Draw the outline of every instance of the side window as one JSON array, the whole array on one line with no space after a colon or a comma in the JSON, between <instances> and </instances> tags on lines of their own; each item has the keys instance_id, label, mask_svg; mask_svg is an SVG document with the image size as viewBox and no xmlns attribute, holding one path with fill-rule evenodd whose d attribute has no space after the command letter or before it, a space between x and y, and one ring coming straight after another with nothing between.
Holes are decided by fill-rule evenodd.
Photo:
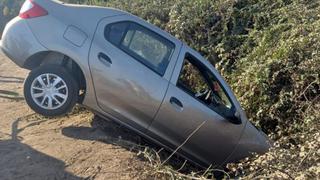
<instances>
[{"instance_id":1,"label":"side window","mask_svg":"<svg viewBox=\"0 0 320 180\"><path fill-rule=\"evenodd\" d=\"M119 45L121 43L122 39L125 34L127 28L129 24L126 22L122 22L124 23L119 23L111 25L112 26L107 26L105 30L105 36L107 40L111 42L111 43L115 45Z\"/></svg>"},{"instance_id":2,"label":"side window","mask_svg":"<svg viewBox=\"0 0 320 180\"><path fill-rule=\"evenodd\" d=\"M210 81L212 82L213 96L214 102L218 102L215 104L219 104L229 109L232 109L232 104L230 100L227 95L227 94L221 86L217 79L215 78L211 72L207 71L206 73L208 74L209 80Z\"/></svg>"},{"instance_id":3,"label":"side window","mask_svg":"<svg viewBox=\"0 0 320 180\"><path fill-rule=\"evenodd\" d=\"M172 54L174 50L174 44L157 34L141 26L134 23L128 22L122 22L113 24L107 26L105 30L105 36L108 41L115 45L134 58L154 71L162 76L165 72L170 60Z\"/></svg>"},{"instance_id":4,"label":"side window","mask_svg":"<svg viewBox=\"0 0 320 180\"><path fill-rule=\"evenodd\" d=\"M213 74L203 65L196 59L190 55L186 55L184 62L177 84L178 87L186 92L196 99L215 111L220 115L225 116L233 107L233 106L227 94Z\"/></svg>"},{"instance_id":5,"label":"side window","mask_svg":"<svg viewBox=\"0 0 320 180\"><path fill-rule=\"evenodd\" d=\"M201 92L207 90L205 89L210 89L208 85L208 84L198 68L199 67L197 67L190 63L190 61L186 58L184 61L183 67L179 77L178 86L193 96L197 96L197 94Z\"/></svg>"}]
</instances>

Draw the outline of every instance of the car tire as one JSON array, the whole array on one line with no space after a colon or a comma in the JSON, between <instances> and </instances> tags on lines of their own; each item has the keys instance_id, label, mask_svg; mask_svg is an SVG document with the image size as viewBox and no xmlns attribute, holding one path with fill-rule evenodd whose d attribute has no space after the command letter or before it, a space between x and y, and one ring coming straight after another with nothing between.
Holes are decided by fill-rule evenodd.
<instances>
[{"instance_id":1,"label":"car tire","mask_svg":"<svg viewBox=\"0 0 320 180\"><path fill-rule=\"evenodd\" d=\"M77 102L79 94L79 87L76 81L70 72L66 69L60 66L56 65L43 65L31 71L29 75L25 81L24 88L24 95L27 103L30 107L33 110L37 113L46 117L52 117L65 115L66 113L70 112Z\"/></svg>"}]
</instances>

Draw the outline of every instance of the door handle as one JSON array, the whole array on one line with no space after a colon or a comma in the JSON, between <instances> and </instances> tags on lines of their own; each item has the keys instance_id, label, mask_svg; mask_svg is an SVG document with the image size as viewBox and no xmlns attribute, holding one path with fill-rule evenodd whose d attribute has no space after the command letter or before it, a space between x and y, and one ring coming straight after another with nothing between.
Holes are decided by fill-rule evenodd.
<instances>
[{"instance_id":1,"label":"door handle","mask_svg":"<svg viewBox=\"0 0 320 180\"><path fill-rule=\"evenodd\" d=\"M170 100L171 105L177 109L178 111L182 111L183 109L183 104L180 102L182 101L180 101L176 98L175 97L171 97Z\"/></svg>"},{"instance_id":2,"label":"door handle","mask_svg":"<svg viewBox=\"0 0 320 180\"><path fill-rule=\"evenodd\" d=\"M112 63L112 59L111 61L110 57L105 54L101 52L98 54L98 59L103 63L108 66L110 66Z\"/></svg>"}]
</instances>

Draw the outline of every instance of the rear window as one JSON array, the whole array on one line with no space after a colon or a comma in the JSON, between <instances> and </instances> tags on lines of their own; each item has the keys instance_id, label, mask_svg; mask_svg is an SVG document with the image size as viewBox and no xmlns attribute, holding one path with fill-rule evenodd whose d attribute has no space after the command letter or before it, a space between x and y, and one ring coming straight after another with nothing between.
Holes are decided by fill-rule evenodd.
<instances>
[{"instance_id":1,"label":"rear window","mask_svg":"<svg viewBox=\"0 0 320 180\"><path fill-rule=\"evenodd\" d=\"M118 23L115 23L107 26L105 30L105 37L108 41L116 46L146 66L160 75L163 76L169 63L172 54L174 50L174 44L168 40L144 27L135 23L129 22L122 22Z\"/></svg>"}]
</instances>

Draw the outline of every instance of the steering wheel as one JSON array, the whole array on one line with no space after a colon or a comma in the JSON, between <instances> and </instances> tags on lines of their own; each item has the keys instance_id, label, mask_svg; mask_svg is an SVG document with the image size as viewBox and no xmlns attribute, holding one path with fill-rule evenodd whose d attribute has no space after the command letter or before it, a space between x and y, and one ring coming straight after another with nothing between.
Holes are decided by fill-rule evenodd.
<instances>
[{"instance_id":1,"label":"steering wheel","mask_svg":"<svg viewBox=\"0 0 320 180\"><path fill-rule=\"evenodd\" d=\"M208 101L211 96L212 92L212 90L209 90L207 93L206 97L205 98L206 101Z\"/></svg>"},{"instance_id":2,"label":"steering wheel","mask_svg":"<svg viewBox=\"0 0 320 180\"><path fill-rule=\"evenodd\" d=\"M205 90L202 90L196 93L195 96L197 98L203 97L203 96L207 94L209 90L207 89L203 89Z\"/></svg>"}]
</instances>

